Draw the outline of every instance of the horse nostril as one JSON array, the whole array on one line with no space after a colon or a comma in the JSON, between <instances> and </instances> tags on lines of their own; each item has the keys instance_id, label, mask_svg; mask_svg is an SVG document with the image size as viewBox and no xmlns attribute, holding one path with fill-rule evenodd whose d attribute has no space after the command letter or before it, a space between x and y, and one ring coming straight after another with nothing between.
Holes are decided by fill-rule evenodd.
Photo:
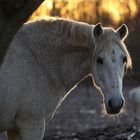
<instances>
[{"instance_id":1,"label":"horse nostril","mask_svg":"<svg viewBox=\"0 0 140 140\"><path fill-rule=\"evenodd\" d=\"M122 108L124 104L124 100L122 98L121 104L121 108Z\"/></svg>"},{"instance_id":2,"label":"horse nostril","mask_svg":"<svg viewBox=\"0 0 140 140\"><path fill-rule=\"evenodd\" d=\"M124 100L122 99L121 98L118 102L118 100L112 100L114 99L110 100L109 100L107 105L106 108L107 113L111 114L115 114L119 113L124 104Z\"/></svg>"},{"instance_id":3,"label":"horse nostril","mask_svg":"<svg viewBox=\"0 0 140 140\"><path fill-rule=\"evenodd\" d=\"M109 108L110 108L114 107L112 105L112 100L109 100L108 103Z\"/></svg>"}]
</instances>

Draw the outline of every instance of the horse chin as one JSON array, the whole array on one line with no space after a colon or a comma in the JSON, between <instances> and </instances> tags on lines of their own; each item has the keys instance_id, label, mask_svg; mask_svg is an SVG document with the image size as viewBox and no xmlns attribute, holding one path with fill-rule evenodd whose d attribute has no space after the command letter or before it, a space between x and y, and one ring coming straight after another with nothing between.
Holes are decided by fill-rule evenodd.
<instances>
[{"instance_id":1,"label":"horse chin","mask_svg":"<svg viewBox=\"0 0 140 140\"><path fill-rule=\"evenodd\" d=\"M121 111L110 111L106 110L108 114L113 115L117 114Z\"/></svg>"},{"instance_id":2,"label":"horse chin","mask_svg":"<svg viewBox=\"0 0 140 140\"><path fill-rule=\"evenodd\" d=\"M110 109L107 107L105 107L107 114L112 115L114 115L120 113L121 109L122 108L118 109Z\"/></svg>"}]
</instances>

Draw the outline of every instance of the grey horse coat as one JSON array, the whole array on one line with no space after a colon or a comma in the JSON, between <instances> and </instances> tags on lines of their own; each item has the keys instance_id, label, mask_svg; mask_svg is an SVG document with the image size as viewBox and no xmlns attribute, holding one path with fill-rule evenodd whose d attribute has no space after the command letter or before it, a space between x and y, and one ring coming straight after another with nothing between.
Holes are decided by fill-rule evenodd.
<instances>
[{"instance_id":1,"label":"grey horse coat","mask_svg":"<svg viewBox=\"0 0 140 140\"><path fill-rule=\"evenodd\" d=\"M89 65L92 53L94 47L93 30L94 26L84 23L60 19L52 20L46 20L42 19L37 21L24 24L15 36L11 43L6 55L3 63L0 70L0 130L2 131L6 130L7 132L11 130L15 130L15 135L17 135L17 139L26 140L41 140L43 137L45 129L45 125L48 121L53 115L58 106L59 106L66 96L78 82L86 76L91 73Z\"/></svg>"}]
</instances>

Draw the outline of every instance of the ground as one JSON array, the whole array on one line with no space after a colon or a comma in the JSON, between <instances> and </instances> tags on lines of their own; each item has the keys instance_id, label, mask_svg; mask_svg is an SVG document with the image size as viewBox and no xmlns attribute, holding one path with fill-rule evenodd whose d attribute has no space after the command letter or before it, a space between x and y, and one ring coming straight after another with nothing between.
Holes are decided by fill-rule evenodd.
<instances>
[{"instance_id":1,"label":"ground","mask_svg":"<svg viewBox=\"0 0 140 140\"><path fill-rule=\"evenodd\" d=\"M123 91L124 91L124 95L126 100L125 109L123 113L119 115L114 116L110 116L104 115L102 107L102 97L100 93L90 84L83 83L80 85L73 91L68 96L61 105L56 112L53 118L49 123L46 129L45 137L44 140L140 140L140 122L134 122L134 115L131 106L129 102L128 95L129 90L136 86L138 86L138 82L134 82L133 80L128 80L130 81L125 80Z\"/></svg>"}]
</instances>

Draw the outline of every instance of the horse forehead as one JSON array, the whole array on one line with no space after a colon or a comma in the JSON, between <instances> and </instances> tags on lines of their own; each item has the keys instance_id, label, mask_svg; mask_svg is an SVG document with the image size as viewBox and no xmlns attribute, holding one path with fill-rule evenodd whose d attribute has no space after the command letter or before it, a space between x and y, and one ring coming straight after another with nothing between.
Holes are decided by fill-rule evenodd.
<instances>
[{"instance_id":1,"label":"horse forehead","mask_svg":"<svg viewBox=\"0 0 140 140\"><path fill-rule=\"evenodd\" d=\"M117 57L121 56L123 53L122 49L121 49L117 43L112 43L110 44L105 47L103 52L105 53L105 56L112 57L116 58Z\"/></svg>"}]
</instances>

